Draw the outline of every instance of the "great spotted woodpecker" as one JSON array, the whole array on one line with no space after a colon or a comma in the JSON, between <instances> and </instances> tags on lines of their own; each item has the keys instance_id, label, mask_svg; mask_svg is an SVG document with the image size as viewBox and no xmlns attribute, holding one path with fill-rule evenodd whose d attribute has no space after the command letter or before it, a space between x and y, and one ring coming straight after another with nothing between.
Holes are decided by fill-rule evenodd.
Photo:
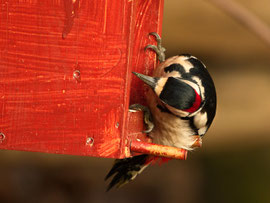
<instances>
[{"instance_id":1,"label":"great spotted woodpecker","mask_svg":"<svg viewBox=\"0 0 270 203\"><path fill-rule=\"evenodd\" d=\"M148 105L150 109L152 119L154 125L151 124L151 119L146 119L150 124L149 135L152 139L153 143L182 148L190 151L194 149L193 145L196 141L194 135L204 136L211 124L215 116L216 110L216 93L214 84L212 79L204 64L197 58L189 54L183 54L172 57L165 60L164 48L161 45L161 39L157 33L149 33L157 38L157 46L149 45L145 48L150 48L156 52L161 63L158 66L154 71L152 77L133 72L139 78L150 87L146 95ZM106 177L105 180L114 175L114 176L107 189L108 190L114 186L119 187L131 181L140 173L152 162L157 158L149 155L140 155L130 158L116 160L112 168ZM139 105L132 105L132 108L139 109L147 109ZM144 116L149 117L149 115Z\"/></svg>"}]
</instances>

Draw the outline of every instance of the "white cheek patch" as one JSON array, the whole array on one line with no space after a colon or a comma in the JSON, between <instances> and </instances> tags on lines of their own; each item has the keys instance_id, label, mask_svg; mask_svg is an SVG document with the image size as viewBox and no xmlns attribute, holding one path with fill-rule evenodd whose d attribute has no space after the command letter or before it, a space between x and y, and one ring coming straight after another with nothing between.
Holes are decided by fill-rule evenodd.
<instances>
[{"instance_id":1,"label":"white cheek patch","mask_svg":"<svg viewBox=\"0 0 270 203\"><path fill-rule=\"evenodd\" d=\"M205 98L205 90L200 79L196 76L194 76L193 75L192 80L196 81L200 89L200 93L203 101Z\"/></svg>"},{"instance_id":2,"label":"white cheek patch","mask_svg":"<svg viewBox=\"0 0 270 203\"><path fill-rule=\"evenodd\" d=\"M161 93L163 89L163 88L165 85L168 79L169 78L160 78L158 81L154 90L157 95L159 96Z\"/></svg>"},{"instance_id":3,"label":"white cheek patch","mask_svg":"<svg viewBox=\"0 0 270 203\"><path fill-rule=\"evenodd\" d=\"M197 129L200 129L206 126L207 120L207 114L206 112L202 113L201 112L199 113L198 114L194 116L194 124Z\"/></svg>"}]
</instances>

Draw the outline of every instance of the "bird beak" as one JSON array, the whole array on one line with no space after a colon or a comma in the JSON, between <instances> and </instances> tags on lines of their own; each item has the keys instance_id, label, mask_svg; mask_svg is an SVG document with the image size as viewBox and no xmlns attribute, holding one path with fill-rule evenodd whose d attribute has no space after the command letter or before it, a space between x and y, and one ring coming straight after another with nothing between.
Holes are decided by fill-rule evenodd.
<instances>
[{"instance_id":1,"label":"bird beak","mask_svg":"<svg viewBox=\"0 0 270 203\"><path fill-rule=\"evenodd\" d=\"M131 72L135 75L145 83L151 87L153 89L154 89L156 85L157 79L152 77L141 74L136 72Z\"/></svg>"}]
</instances>

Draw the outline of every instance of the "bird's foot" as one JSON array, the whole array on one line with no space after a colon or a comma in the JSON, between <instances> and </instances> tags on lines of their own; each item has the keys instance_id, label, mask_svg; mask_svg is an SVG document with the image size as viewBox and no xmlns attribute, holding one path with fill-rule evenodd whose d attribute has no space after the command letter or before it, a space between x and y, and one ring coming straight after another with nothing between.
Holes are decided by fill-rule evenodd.
<instances>
[{"instance_id":1,"label":"bird's foot","mask_svg":"<svg viewBox=\"0 0 270 203\"><path fill-rule=\"evenodd\" d=\"M144 131L142 132L146 133L150 133L153 130L154 126L154 125L151 113L149 108L140 104L132 104L131 106L130 104L129 110L130 112L143 111L144 113L144 122L147 127L145 128L148 128Z\"/></svg>"},{"instance_id":2,"label":"bird's foot","mask_svg":"<svg viewBox=\"0 0 270 203\"><path fill-rule=\"evenodd\" d=\"M151 49L155 51L157 55L160 62L166 61L165 60L165 52L166 50L163 46L162 48L161 38L156 32L152 32L148 34L151 35L155 36L157 43L157 45L148 45L145 47L145 51L147 49Z\"/></svg>"}]
</instances>

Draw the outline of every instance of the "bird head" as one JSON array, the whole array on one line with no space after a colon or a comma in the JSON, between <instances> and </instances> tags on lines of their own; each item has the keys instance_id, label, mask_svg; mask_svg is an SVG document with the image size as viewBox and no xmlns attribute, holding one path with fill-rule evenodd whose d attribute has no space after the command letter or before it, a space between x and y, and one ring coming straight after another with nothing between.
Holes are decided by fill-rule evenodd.
<instances>
[{"instance_id":1,"label":"bird head","mask_svg":"<svg viewBox=\"0 0 270 203\"><path fill-rule=\"evenodd\" d=\"M153 90L160 100L169 111L177 116L184 117L190 117L194 115L202 109L202 105L203 103L199 86L195 82L177 77L152 77L144 75L139 73L133 72L133 73Z\"/></svg>"}]
</instances>

